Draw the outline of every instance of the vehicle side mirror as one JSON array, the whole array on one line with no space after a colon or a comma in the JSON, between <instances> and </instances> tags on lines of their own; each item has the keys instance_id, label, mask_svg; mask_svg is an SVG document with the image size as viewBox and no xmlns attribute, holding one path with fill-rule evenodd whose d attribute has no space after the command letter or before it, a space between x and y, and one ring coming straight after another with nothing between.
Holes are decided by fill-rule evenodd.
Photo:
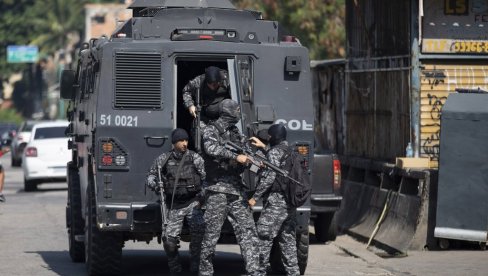
<instances>
[{"instance_id":1,"label":"vehicle side mirror","mask_svg":"<svg viewBox=\"0 0 488 276\"><path fill-rule=\"evenodd\" d=\"M60 85L60 90L61 98L68 100L72 99L74 96L74 91L75 91L74 87L75 79L75 73L72 69L67 69L62 71Z\"/></svg>"}]
</instances>

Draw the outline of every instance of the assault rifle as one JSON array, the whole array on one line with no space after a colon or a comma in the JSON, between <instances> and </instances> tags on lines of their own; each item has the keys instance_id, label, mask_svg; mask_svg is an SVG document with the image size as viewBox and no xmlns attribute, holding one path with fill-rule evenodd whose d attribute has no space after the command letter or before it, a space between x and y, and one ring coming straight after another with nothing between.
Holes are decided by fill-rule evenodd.
<instances>
[{"instance_id":1,"label":"assault rifle","mask_svg":"<svg viewBox=\"0 0 488 276\"><path fill-rule=\"evenodd\" d=\"M200 88L197 89L197 90L195 102L196 112L196 116L193 121L194 137L194 141L195 151L199 153L201 153L201 140L200 125L201 117L200 92Z\"/></svg>"},{"instance_id":2,"label":"assault rifle","mask_svg":"<svg viewBox=\"0 0 488 276\"><path fill-rule=\"evenodd\" d=\"M251 161L252 164L258 167L264 167L268 168L272 170L279 175L284 177L288 179L297 184L300 184L300 182L296 180L289 176L288 172L269 162L263 155L255 153L248 149L246 149L230 141L227 141L225 145L226 148L238 154L244 154L248 156Z\"/></svg>"},{"instance_id":3,"label":"assault rifle","mask_svg":"<svg viewBox=\"0 0 488 276\"><path fill-rule=\"evenodd\" d=\"M162 223L162 229L163 237L166 237L166 230L168 223L167 218L166 201L164 188L164 184L163 180L161 176L161 171L162 167L160 163L158 161L158 183L160 190L161 203Z\"/></svg>"}]
</instances>

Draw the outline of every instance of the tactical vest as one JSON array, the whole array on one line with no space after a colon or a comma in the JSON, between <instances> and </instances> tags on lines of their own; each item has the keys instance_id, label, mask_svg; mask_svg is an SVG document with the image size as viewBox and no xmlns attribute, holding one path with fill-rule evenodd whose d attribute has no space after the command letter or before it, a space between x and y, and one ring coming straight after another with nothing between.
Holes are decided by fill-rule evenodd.
<instances>
[{"instance_id":1,"label":"tactical vest","mask_svg":"<svg viewBox=\"0 0 488 276\"><path fill-rule=\"evenodd\" d=\"M199 96L201 97L200 101L202 109L202 118L204 122L208 122L210 120L216 120L219 116L219 107L220 103L225 99L230 99L230 95L228 89L222 85L217 91L209 91L208 87L205 85L205 81L202 82L201 90L200 91L204 92Z\"/></svg>"},{"instance_id":2,"label":"tactical vest","mask_svg":"<svg viewBox=\"0 0 488 276\"><path fill-rule=\"evenodd\" d=\"M231 160L213 157L205 154L204 158L205 162L205 167L207 178L209 182L223 176L235 177L240 178L240 175L245 171L245 166L241 165L235 160ZM213 122L209 124L214 126L219 132L220 142L224 145L226 141L231 141L239 145L242 145L241 136L237 127L233 126L226 130L222 128Z\"/></svg>"},{"instance_id":3,"label":"tactical vest","mask_svg":"<svg viewBox=\"0 0 488 276\"><path fill-rule=\"evenodd\" d=\"M166 163L163 169L163 176L164 174L166 179L165 192L167 194L173 194L173 191L175 191L175 197L178 198L185 199L193 197L197 193L201 190L201 179L195 166L193 163L193 159L192 155L188 153L180 170L178 183L175 190L175 187L178 168L181 161L175 158L173 152L170 157Z\"/></svg>"}]
</instances>

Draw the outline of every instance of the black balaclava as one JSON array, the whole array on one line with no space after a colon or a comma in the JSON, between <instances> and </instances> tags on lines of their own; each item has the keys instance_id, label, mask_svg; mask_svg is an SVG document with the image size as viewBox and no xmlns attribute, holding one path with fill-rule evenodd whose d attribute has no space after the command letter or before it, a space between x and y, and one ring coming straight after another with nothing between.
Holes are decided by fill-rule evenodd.
<instances>
[{"instance_id":1,"label":"black balaclava","mask_svg":"<svg viewBox=\"0 0 488 276\"><path fill-rule=\"evenodd\" d=\"M277 145L283 141L286 140L287 132L285 126L282 124L274 124L270 126L268 130L268 133L270 136L269 142L271 146L273 146Z\"/></svg>"},{"instance_id":2,"label":"black balaclava","mask_svg":"<svg viewBox=\"0 0 488 276\"><path fill-rule=\"evenodd\" d=\"M172 144L174 144L178 142L179 141L185 140L188 141L189 137L187 132L186 131L186 130L180 128L176 128L172 133Z\"/></svg>"},{"instance_id":3,"label":"black balaclava","mask_svg":"<svg viewBox=\"0 0 488 276\"><path fill-rule=\"evenodd\" d=\"M230 99L224 99L220 104L219 109L220 119L229 126L234 125L241 119L241 115L240 108L239 104L235 101Z\"/></svg>"},{"instance_id":4,"label":"black balaclava","mask_svg":"<svg viewBox=\"0 0 488 276\"><path fill-rule=\"evenodd\" d=\"M266 145L269 144L269 138L268 129L262 129L258 131L256 135L258 139Z\"/></svg>"},{"instance_id":5,"label":"black balaclava","mask_svg":"<svg viewBox=\"0 0 488 276\"><path fill-rule=\"evenodd\" d=\"M219 67L211 66L207 68L205 72L205 82L207 83L220 82L221 80L221 76Z\"/></svg>"}]
</instances>

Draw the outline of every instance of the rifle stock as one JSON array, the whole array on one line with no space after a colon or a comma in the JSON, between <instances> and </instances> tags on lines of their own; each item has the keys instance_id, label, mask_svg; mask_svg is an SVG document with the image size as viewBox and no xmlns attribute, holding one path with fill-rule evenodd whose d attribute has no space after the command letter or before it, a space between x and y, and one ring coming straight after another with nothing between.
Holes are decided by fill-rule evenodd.
<instances>
[{"instance_id":1,"label":"rifle stock","mask_svg":"<svg viewBox=\"0 0 488 276\"><path fill-rule=\"evenodd\" d=\"M195 101L196 105L196 116L193 121L194 137L194 143L195 151L199 153L201 153L201 142L200 123L200 119L201 119L200 115L201 111L200 100L200 89L197 89L196 97Z\"/></svg>"},{"instance_id":2,"label":"rifle stock","mask_svg":"<svg viewBox=\"0 0 488 276\"><path fill-rule=\"evenodd\" d=\"M227 141L225 146L230 150L235 152L239 154L244 154L250 157L252 163L257 166L260 167L266 167L272 170L276 173L294 182L299 184L299 182L288 175L288 172L269 162L265 157L255 153L248 149L243 148L236 144L230 141Z\"/></svg>"},{"instance_id":3,"label":"rifle stock","mask_svg":"<svg viewBox=\"0 0 488 276\"><path fill-rule=\"evenodd\" d=\"M164 184L163 180L161 176L161 164L158 163L158 184L160 188L161 205L162 221L162 229L163 237L166 237L166 230L168 222L167 221L166 198L165 200L165 197Z\"/></svg>"}]
</instances>

